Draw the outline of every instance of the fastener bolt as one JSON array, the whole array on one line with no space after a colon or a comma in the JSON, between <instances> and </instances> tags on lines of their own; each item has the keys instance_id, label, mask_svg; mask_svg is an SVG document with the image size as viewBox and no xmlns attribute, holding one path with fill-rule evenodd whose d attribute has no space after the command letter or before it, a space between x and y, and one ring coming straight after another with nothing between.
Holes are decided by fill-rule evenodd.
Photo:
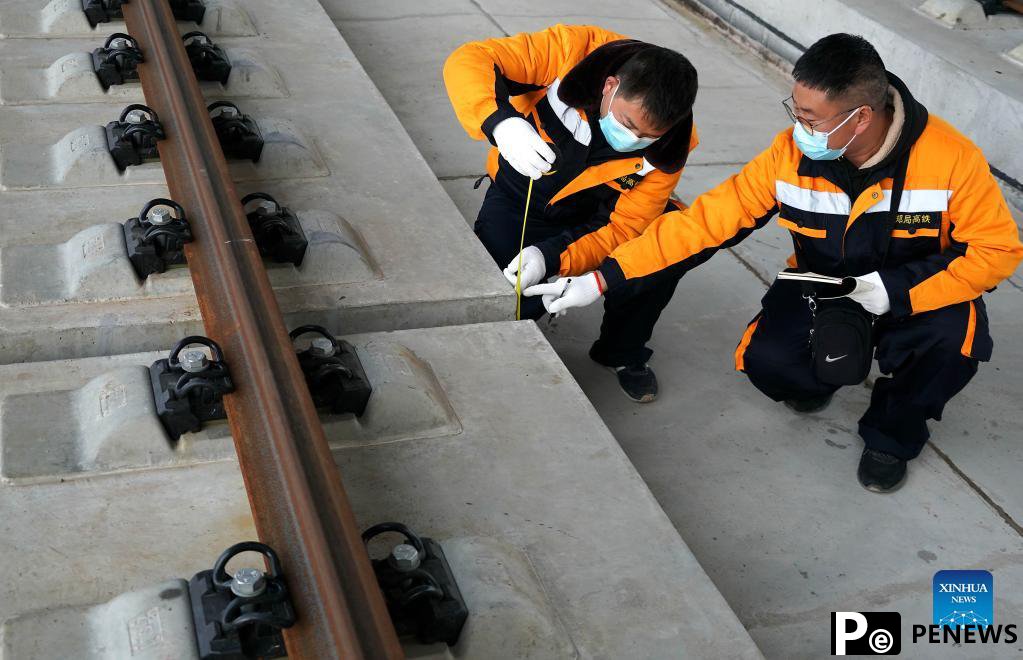
<instances>
[{"instance_id":1,"label":"fastener bolt","mask_svg":"<svg viewBox=\"0 0 1023 660\"><path fill-rule=\"evenodd\" d=\"M266 581L264 573L260 570L255 568L240 568L234 575L231 584L231 590L234 595L241 597L253 597L258 596L265 592L266 588Z\"/></svg>"},{"instance_id":2,"label":"fastener bolt","mask_svg":"<svg viewBox=\"0 0 1023 660\"><path fill-rule=\"evenodd\" d=\"M274 203L267 200L260 200L256 209L254 210L258 213L262 215L266 215L272 213L276 207Z\"/></svg>"},{"instance_id":3,"label":"fastener bolt","mask_svg":"<svg viewBox=\"0 0 1023 660\"><path fill-rule=\"evenodd\" d=\"M148 119L148 115L143 111L139 109L135 109L130 111L125 118L126 122L134 124L138 124L143 122Z\"/></svg>"},{"instance_id":4,"label":"fastener bolt","mask_svg":"<svg viewBox=\"0 0 1023 660\"><path fill-rule=\"evenodd\" d=\"M158 207L151 210L148 214L147 218L151 225L163 226L170 223L174 219L170 209L165 207Z\"/></svg>"},{"instance_id":5,"label":"fastener bolt","mask_svg":"<svg viewBox=\"0 0 1023 660\"><path fill-rule=\"evenodd\" d=\"M403 572L413 570L419 567L420 563L420 558L418 550L414 546L402 543L396 546L392 549L391 556L391 563L397 570Z\"/></svg>"},{"instance_id":6,"label":"fastener bolt","mask_svg":"<svg viewBox=\"0 0 1023 660\"><path fill-rule=\"evenodd\" d=\"M191 373L197 373L206 369L209 363L205 353L201 350L195 349L184 351L180 354L179 361L181 366L184 371Z\"/></svg>"},{"instance_id":7,"label":"fastener bolt","mask_svg":"<svg viewBox=\"0 0 1023 660\"><path fill-rule=\"evenodd\" d=\"M124 38L118 37L111 41L110 46L115 49L120 50L126 49L130 46L130 42Z\"/></svg>"},{"instance_id":8,"label":"fastener bolt","mask_svg":"<svg viewBox=\"0 0 1023 660\"><path fill-rule=\"evenodd\" d=\"M318 337L313 339L310 345L310 351L313 355L324 356L332 356L335 352L332 342L327 337Z\"/></svg>"}]
</instances>

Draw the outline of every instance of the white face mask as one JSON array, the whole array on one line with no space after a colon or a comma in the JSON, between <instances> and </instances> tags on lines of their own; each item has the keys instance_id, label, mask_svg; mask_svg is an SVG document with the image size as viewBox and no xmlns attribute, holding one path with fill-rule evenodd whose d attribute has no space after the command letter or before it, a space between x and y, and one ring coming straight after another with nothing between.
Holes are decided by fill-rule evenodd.
<instances>
[{"instance_id":1,"label":"white face mask","mask_svg":"<svg viewBox=\"0 0 1023 660\"><path fill-rule=\"evenodd\" d=\"M635 151L646 147L653 143L657 138L645 138L639 137L615 118L611 109L611 104L620 86L620 82L610 97L607 115L600 118L598 123L605 138L610 146L618 152L626 152Z\"/></svg>"}]
</instances>

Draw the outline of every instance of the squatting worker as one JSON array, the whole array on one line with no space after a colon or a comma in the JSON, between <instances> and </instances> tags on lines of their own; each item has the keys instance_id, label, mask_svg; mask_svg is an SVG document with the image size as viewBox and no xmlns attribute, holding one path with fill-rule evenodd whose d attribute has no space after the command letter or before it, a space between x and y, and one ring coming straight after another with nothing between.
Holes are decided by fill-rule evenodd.
<instances>
[{"instance_id":1,"label":"squatting worker","mask_svg":"<svg viewBox=\"0 0 1023 660\"><path fill-rule=\"evenodd\" d=\"M471 137L493 143L486 165L491 182L474 230L514 287L518 271L520 242L529 181L533 181L522 261L521 283L524 288L556 275L577 275L592 270L617 246L639 234L664 211L682 207L668 202L690 151L698 143L691 112L697 89L697 72L682 54L595 27L557 25L539 32L469 43L457 48L444 65L444 80L458 119ZM635 401L652 401L657 392L657 381L647 362L653 352L645 346L659 315L672 296L677 280L650 287L637 297L607 304L600 336L589 353L595 361L616 371L624 392ZM522 318L539 318L545 312L539 299L523 298Z\"/></svg>"},{"instance_id":2,"label":"squatting worker","mask_svg":"<svg viewBox=\"0 0 1023 660\"><path fill-rule=\"evenodd\" d=\"M851 276L874 285L871 291L849 295L876 318L873 336L875 355L883 375L874 384L871 401L858 426L865 445L857 474L862 485L880 493L896 488L906 476L906 461L917 456L929 436L926 419L940 419L945 404L971 380L980 362L991 359L992 343L982 294L1012 274L1023 256L1017 229L981 150L946 122L928 113L898 78L887 72L876 50L861 37L835 33L817 42L795 63L792 96L784 102L793 126L776 136L771 146L728 180L697 198L688 210L662 215L640 237L618 247L592 274L535 287L528 293L546 295L552 312L597 301L602 287L613 300L626 282L638 282L664 271L676 276L707 260L717 249L733 246L779 213L779 223L791 232L796 256L788 265L832 276ZM812 317L799 283L777 280L762 299L762 310L749 324L735 352L735 365L766 395L803 413L823 409L837 388L820 382L812 365L808 338ZM904 169L904 191L895 213L889 213L890 195L901 162Z\"/></svg>"}]
</instances>

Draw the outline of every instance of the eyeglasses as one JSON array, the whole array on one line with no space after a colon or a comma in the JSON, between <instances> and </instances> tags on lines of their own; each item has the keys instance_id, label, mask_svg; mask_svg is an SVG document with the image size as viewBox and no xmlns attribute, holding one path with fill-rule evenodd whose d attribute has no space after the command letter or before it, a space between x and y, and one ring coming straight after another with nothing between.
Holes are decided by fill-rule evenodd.
<instances>
[{"instance_id":1,"label":"eyeglasses","mask_svg":"<svg viewBox=\"0 0 1023 660\"><path fill-rule=\"evenodd\" d=\"M794 101L793 97L791 96L781 101L781 103L785 109L790 119L794 123L798 122L812 135L816 127L831 121L841 116L859 109L866 106L861 105L841 112L829 118L813 122L797 115L791 106L789 101Z\"/></svg>"}]
</instances>

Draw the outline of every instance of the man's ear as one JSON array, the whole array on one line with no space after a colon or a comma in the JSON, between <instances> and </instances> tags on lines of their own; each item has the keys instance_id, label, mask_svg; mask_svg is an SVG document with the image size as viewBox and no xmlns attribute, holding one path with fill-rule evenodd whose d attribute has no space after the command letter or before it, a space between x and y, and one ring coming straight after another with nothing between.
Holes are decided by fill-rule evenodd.
<instances>
[{"instance_id":1,"label":"man's ear","mask_svg":"<svg viewBox=\"0 0 1023 660\"><path fill-rule=\"evenodd\" d=\"M602 93L605 96L609 95L614 89L618 83L617 77L613 76L608 76L605 81L603 88Z\"/></svg>"},{"instance_id":2,"label":"man's ear","mask_svg":"<svg viewBox=\"0 0 1023 660\"><path fill-rule=\"evenodd\" d=\"M872 107L868 106L862 106L858 111L858 115L855 121L855 135L858 135L867 130L875 118L875 114Z\"/></svg>"},{"instance_id":3,"label":"man's ear","mask_svg":"<svg viewBox=\"0 0 1023 660\"><path fill-rule=\"evenodd\" d=\"M600 116L604 116L609 111L610 105L610 95L612 91L618 83L618 79L614 76L608 76L605 80L599 107Z\"/></svg>"}]
</instances>

